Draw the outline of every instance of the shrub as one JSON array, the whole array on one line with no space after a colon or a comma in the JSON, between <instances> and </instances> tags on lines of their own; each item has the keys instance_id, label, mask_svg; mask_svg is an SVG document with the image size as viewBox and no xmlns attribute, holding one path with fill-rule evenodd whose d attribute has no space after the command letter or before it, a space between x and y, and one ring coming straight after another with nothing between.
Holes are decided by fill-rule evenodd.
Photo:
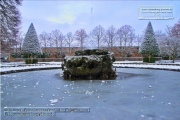
<instances>
[{"instance_id":1,"label":"shrub","mask_svg":"<svg viewBox=\"0 0 180 120\"><path fill-rule=\"evenodd\" d=\"M166 56L162 58L164 59L162 60L169 60L169 58L171 61L171 58L168 57L170 56Z\"/></svg>"},{"instance_id":2,"label":"shrub","mask_svg":"<svg viewBox=\"0 0 180 120\"><path fill-rule=\"evenodd\" d=\"M41 58L43 56L39 53L33 53L33 56L36 58Z\"/></svg>"},{"instance_id":3,"label":"shrub","mask_svg":"<svg viewBox=\"0 0 180 120\"><path fill-rule=\"evenodd\" d=\"M155 63L155 58L153 57L151 57L149 63Z\"/></svg>"},{"instance_id":4,"label":"shrub","mask_svg":"<svg viewBox=\"0 0 180 120\"><path fill-rule=\"evenodd\" d=\"M143 57L143 62L149 62L149 58L145 57Z\"/></svg>"},{"instance_id":5,"label":"shrub","mask_svg":"<svg viewBox=\"0 0 180 120\"><path fill-rule=\"evenodd\" d=\"M32 64L32 60L30 59L26 59L25 62L27 64Z\"/></svg>"},{"instance_id":6,"label":"shrub","mask_svg":"<svg viewBox=\"0 0 180 120\"><path fill-rule=\"evenodd\" d=\"M21 53L11 53L11 56L15 58L21 58Z\"/></svg>"},{"instance_id":7,"label":"shrub","mask_svg":"<svg viewBox=\"0 0 180 120\"><path fill-rule=\"evenodd\" d=\"M34 64L38 63L38 59L26 59L25 62L27 64Z\"/></svg>"},{"instance_id":8,"label":"shrub","mask_svg":"<svg viewBox=\"0 0 180 120\"><path fill-rule=\"evenodd\" d=\"M28 53L24 53L23 56L23 58L28 58L32 55Z\"/></svg>"},{"instance_id":9,"label":"shrub","mask_svg":"<svg viewBox=\"0 0 180 120\"><path fill-rule=\"evenodd\" d=\"M149 58L145 57L143 58L143 62L151 63L155 63L156 59L155 61L155 57L151 57L149 61Z\"/></svg>"},{"instance_id":10,"label":"shrub","mask_svg":"<svg viewBox=\"0 0 180 120\"><path fill-rule=\"evenodd\" d=\"M37 64L38 63L38 59L33 59L32 62L33 64Z\"/></svg>"},{"instance_id":11,"label":"shrub","mask_svg":"<svg viewBox=\"0 0 180 120\"><path fill-rule=\"evenodd\" d=\"M43 54L39 55L39 58L49 58L50 56L50 54L46 53L41 53Z\"/></svg>"}]
</instances>

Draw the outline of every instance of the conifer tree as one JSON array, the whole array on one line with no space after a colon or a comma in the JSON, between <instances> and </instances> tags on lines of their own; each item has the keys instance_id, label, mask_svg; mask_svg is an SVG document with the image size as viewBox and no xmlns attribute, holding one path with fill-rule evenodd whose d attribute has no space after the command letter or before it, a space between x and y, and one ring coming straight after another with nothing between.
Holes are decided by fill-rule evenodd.
<instances>
[{"instance_id":1,"label":"conifer tree","mask_svg":"<svg viewBox=\"0 0 180 120\"><path fill-rule=\"evenodd\" d=\"M33 54L42 53L39 41L38 42L38 37L36 33L36 31L33 24L32 22L28 30L23 43L22 50L23 53Z\"/></svg>"},{"instance_id":2,"label":"conifer tree","mask_svg":"<svg viewBox=\"0 0 180 120\"><path fill-rule=\"evenodd\" d=\"M154 34L153 28L151 22L149 22L146 29L144 38L140 47L139 52L141 54L145 57L148 57L150 62L150 58L156 56L154 55L158 55L158 54L160 50L159 51L159 46L155 37L155 32Z\"/></svg>"}]
</instances>

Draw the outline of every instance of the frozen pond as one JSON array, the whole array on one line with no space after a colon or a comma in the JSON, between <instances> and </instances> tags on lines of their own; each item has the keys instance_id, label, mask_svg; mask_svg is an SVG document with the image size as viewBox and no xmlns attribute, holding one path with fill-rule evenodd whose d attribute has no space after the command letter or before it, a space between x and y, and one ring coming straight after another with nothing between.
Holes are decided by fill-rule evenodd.
<instances>
[{"instance_id":1,"label":"frozen pond","mask_svg":"<svg viewBox=\"0 0 180 120\"><path fill-rule=\"evenodd\" d=\"M111 120L156 120L176 120L180 119L180 72L167 71L161 70L140 69L124 68L118 68L116 72L120 72L137 74L137 76L130 77L114 80L102 81L104 80L91 81L93 80L83 81L66 81L61 79L59 75L60 70L49 70L26 72L1 75L1 107L2 120ZM4 107L89 107L91 112L83 113L58 113L54 116L9 116L4 116Z\"/></svg>"}]
</instances>

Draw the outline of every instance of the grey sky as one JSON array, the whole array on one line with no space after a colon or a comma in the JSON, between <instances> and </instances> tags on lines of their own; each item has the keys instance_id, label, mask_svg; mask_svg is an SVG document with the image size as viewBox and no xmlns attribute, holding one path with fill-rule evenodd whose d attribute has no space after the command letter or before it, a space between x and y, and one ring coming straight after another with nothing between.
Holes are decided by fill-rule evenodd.
<instances>
[{"instance_id":1,"label":"grey sky","mask_svg":"<svg viewBox=\"0 0 180 120\"><path fill-rule=\"evenodd\" d=\"M177 13L180 11L180 2L178 1L135 1L137 2L129 1L97 1L99 0L93 1L71 1L51 0L53 1L47 0L37 0L39 1L31 0L27 0L29 1L24 0L22 5L20 9L22 16L22 29L23 33L26 33L30 24L33 23L35 27L38 35L44 31L47 32L51 32L52 30L59 29L64 35L68 32L74 32L79 29L84 28L88 32L96 26L100 25L107 29L107 28L112 25L117 29L124 25L131 25L135 30L135 34L141 34L146 27L149 20L138 20L138 7L144 5L157 5L155 6L169 5L173 6L174 12L174 20L151 20L154 30L164 30L167 25L171 26L175 24L180 18L180 14ZM91 8L93 8L92 17L92 28L91 25Z\"/></svg>"}]
</instances>

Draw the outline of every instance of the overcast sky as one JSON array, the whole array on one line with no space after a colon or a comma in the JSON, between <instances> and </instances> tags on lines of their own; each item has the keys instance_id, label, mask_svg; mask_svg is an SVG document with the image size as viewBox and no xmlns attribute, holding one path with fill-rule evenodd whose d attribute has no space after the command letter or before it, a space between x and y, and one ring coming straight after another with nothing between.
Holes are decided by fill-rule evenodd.
<instances>
[{"instance_id":1,"label":"overcast sky","mask_svg":"<svg viewBox=\"0 0 180 120\"><path fill-rule=\"evenodd\" d=\"M79 1L47 0L24 0L21 7L19 8L22 16L22 23L21 28L22 26L21 32L26 33L31 23L33 23L35 27L37 34L44 32L42 31L49 32L58 29L64 34L68 32L74 32L79 29L83 28L88 32L96 26L100 25L107 29L109 27L112 25L116 28L119 28L124 25L131 25L135 30L135 34L142 34L148 23L148 21L151 21L154 29L154 31L159 30L164 31L166 25L171 26L175 24L180 18L180 14L178 13L180 10L180 1L135 1L137 2L129 1L105 1L101 0L87 1ZM167 5L173 6L174 16L174 20L138 20L138 6L149 5L164 6L162 5L169 6ZM93 10L91 15L91 7ZM91 18L92 20L92 26L91 23Z\"/></svg>"}]
</instances>

